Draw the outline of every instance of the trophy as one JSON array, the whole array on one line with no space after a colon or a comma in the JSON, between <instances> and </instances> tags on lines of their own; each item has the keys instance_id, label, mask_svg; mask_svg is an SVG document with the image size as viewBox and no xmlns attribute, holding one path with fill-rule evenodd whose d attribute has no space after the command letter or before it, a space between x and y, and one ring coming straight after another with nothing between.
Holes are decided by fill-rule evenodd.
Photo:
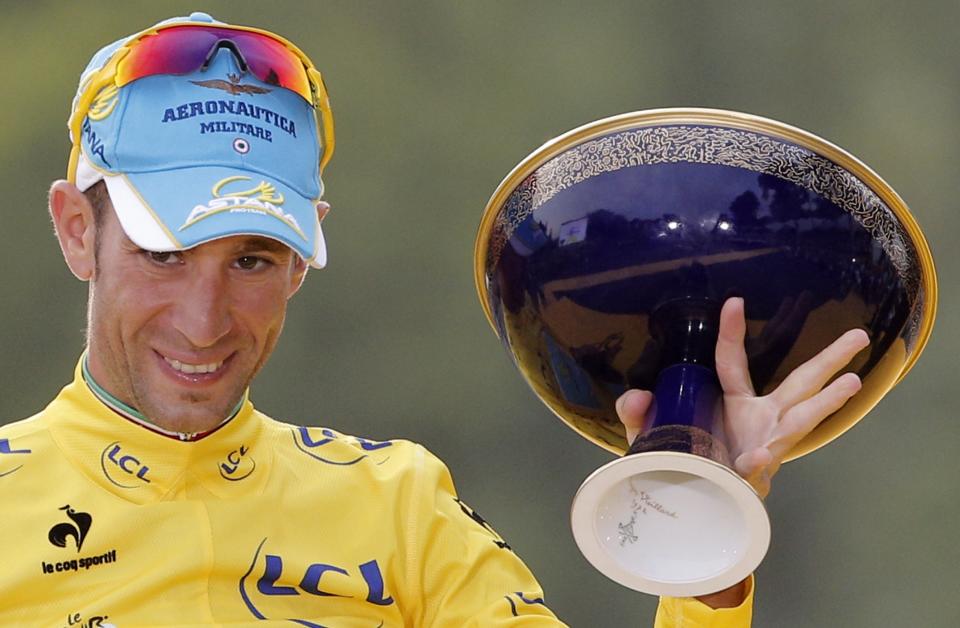
<instances>
[{"instance_id":1,"label":"trophy","mask_svg":"<svg viewBox=\"0 0 960 628\"><path fill-rule=\"evenodd\" d=\"M721 590L742 580L759 565L769 546L770 523L761 498L732 469L719 408L722 395L713 364L721 304L730 296L744 297L750 374L758 395L772 391L792 371L850 328L866 329L872 343L846 367L861 377L862 389L793 448L786 459L798 458L837 438L867 414L914 364L931 334L937 297L936 276L928 245L901 197L869 168L847 152L811 134L776 121L736 112L693 108L639 111L592 122L547 142L516 166L498 187L484 210L475 249L475 282L487 318L532 390L560 419L586 439L621 456L588 476L574 499L570 523L579 548L596 569L627 587L656 595L693 596ZM632 387L653 391L655 400L634 443L628 443L613 404L620 395Z\"/></svg>"}]
</instances>

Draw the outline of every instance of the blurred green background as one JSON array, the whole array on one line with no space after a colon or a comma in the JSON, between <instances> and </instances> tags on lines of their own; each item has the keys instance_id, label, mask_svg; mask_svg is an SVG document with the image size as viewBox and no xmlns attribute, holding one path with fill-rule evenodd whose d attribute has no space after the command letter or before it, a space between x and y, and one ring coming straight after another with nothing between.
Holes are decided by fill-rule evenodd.
<instances>
[{"instance_id":1,"label":"blurred green background","mask_svg":"<svg viewBox=\"0 0 960 628\"><path fill-rule=\"evenodd\" d=\"M319 65L331 90L339 148L324 178L333 211L324 224L331 259L327 270L313 273L292 306L284 339L253 391L256 405L276 417L381 439L403 437L418 440L449 463L462 496L500 530L539 577L549 605L572 626L650 626L657 600L622 588L593 570L579 554L567 526L570 500L583 478L611 457L555 420L525 386L485 320L473 287L473 241L483 206L500 180L520 159L547 139L593 119L626 111L665 106L707 106L746 111L792 123L843 146L869 164L907 200L929 240L939 267L941 298L934 336L914 370L865 421L832 445L781 470L768 503L774 531L772 547L759 572L755 626L927 627L960 625L960 545L955 537L960 513L960 426L951 393L958 364L958 168L960 161L960 2L807 2L275 2L210 1L200 2L1 2L0 40L4 69L0 146L6 246L0 248L4 295L0 302L1 422L37 412L69 378L82 345L86 288L68 273L52 235L44 198L49 183L63 174L69 147L64 123L79 73L99 46L166 17L201 9L227 21L270 28L297 42Z\"/></svg>"}]
</instances>

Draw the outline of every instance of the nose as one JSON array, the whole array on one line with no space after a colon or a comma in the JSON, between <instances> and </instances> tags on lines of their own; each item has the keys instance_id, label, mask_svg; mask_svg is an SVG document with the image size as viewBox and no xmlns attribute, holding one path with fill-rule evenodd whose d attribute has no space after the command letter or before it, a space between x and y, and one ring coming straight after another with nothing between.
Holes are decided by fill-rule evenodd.
<instances>
[{"instance_id":1,"label":"nose","mask_svg":"<svg viewBox=\"0 0 960 628\"><path fill-rule=\"evenodd\" d=\"M222 270L212 266L204 267L199 264L194 267L188 282L184 284L182 292L178 295L173 308L173 327L195 348L208 348L213 346L230 332L233 323L231 315L231 296L229 292L229 283Z\"/></svg>"}]
</instances>

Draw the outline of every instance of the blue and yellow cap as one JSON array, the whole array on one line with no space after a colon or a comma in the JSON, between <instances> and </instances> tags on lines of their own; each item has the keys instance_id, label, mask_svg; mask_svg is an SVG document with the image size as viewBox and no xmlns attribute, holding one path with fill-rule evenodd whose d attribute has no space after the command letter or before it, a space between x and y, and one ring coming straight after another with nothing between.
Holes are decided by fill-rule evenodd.
<instances>
[{"instance_id":1,"label":"blue and yellow cap","mask_svg":"<svg viewBox=\"0 0 960 628\"><path fill-rule=\"evenodd\" d=\"M240 63L229 48L218 48L206 67L186 75L154 75L141 78L119 88L111 84L96 93L79 130L75 183L83 191L101 180L105 181L114 209L127 236L140 247L154 251L184 250L218 238L236 235L257 235L272 238L289 246L313 267L322 268L326 263L326 248L316 207L324 191L320 173L321 138L313 106L297 93L262 81L240 69ZM82 74L75 109L91 76L98 72L130 38L124 38L98 51ZM156 26L176 23L227 26L202 12L165 21Z\"/></svg>"}]
</instances>

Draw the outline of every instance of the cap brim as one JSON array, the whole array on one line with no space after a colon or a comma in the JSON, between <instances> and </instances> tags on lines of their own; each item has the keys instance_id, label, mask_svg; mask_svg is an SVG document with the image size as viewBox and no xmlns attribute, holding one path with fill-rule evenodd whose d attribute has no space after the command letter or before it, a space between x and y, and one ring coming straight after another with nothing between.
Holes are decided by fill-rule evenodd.
<instances>
[{"instance_id":1,"label":"cap brim","mask_svg":"<svg viewBox=\"0 0 960 628\"><path fill-rule=\"evenodd\" d=\"M184 250L220 238L239 235L252 235L272 238L290 247L312 267L324 268L327 258L325 242L317 215L317 199L307 199L281 182L255 172L216 166L205 166L155 172L116 174L102 173L117 215L127 236L140 247L154 251Z\"/></svg>"}]
</instances>

